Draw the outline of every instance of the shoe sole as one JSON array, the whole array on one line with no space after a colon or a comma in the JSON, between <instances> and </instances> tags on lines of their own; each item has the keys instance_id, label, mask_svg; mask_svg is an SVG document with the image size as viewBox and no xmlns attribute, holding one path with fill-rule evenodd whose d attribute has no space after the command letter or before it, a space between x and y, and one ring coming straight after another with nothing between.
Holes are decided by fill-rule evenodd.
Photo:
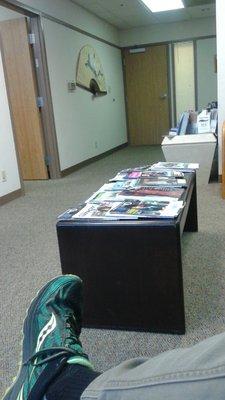
<instances>
[{"instance_id":1,"label":"shoe sole","mask_svg":"<svg viewBox=\"0 0 225 400\"><path fill-rule=\"evenodd\" d=\"M59 285L55 286L53 292L49 292L49 296L53 294L61 287L59 286L64 286L67 284L75 282L82 284L82 280L76 275L70 275L69 274L65 275L59 276L51 280L37 292L36 296L32 300L29 306L26 311L26 316L24 320L22 332L22 351L21 358L17 375L13 380L12 384L6 391L2 399L3 400L16 400L26 377L27 370L27 366L23 365L24 362L26 362L30 355L30 344L31 332L30 334L31 325L30 320L34 318L35 312L38 307L42 301L49 288L55 281L59 280ZM24 340L27 336L26 347Z\"/></svg>"}]
</instances>

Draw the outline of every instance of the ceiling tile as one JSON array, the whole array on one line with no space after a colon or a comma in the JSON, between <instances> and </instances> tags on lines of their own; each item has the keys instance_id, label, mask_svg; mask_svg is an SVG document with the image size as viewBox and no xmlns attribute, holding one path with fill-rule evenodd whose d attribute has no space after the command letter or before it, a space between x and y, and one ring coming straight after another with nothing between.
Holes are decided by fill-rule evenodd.
<instances>
[{"instance_id":1,"label":"ceiling tile","mask_svg":"<svg viewBox=\"0 0 225 400\"><path fill-rule=\"evenodd\" d=\"M120 29L127 29L129 28L145 26L158 23L167 23L174 22L196 18L215 16L215 5L206 3L211 3L215 0L185 0L188 4L202 4L192 7L188 7L183 9L158 13L153 13L144 6L141 0L70 0L88 10L102 19L110 23Z\"/></svg>"},{"instance_id":2,"label":"ceiling tile","mask_svg":"<svg viewBox=\"0 0 225 400\"><path fill-rule=\"evenodd\" d=\"M184 3L186 7L193 7L201 5L200 6L207 4L214 3L215 5L215 0L183 0Z\"/></svg>"},{"instance_id":3,"label":"ceiling tile","mask_svg":"<svg viewBox=\"0 0 225 400\"><path fill-rule=\"evenodd\" d=\"M186 9L180 9L178 10L156 13L156 18L157 16L158 23L167 23L176 22L178 21L190 19L190 15L188 14Z\"/></svg>"},{"instance_id":4,"label":"ceiling tile","mask_svg":"<svg viewBox=\"0 0 225 400\"><path fill-rule=\"evenodd\" d=\"M215 5L213 4L208 4L208 5L193 7L191 7L187 8L187 11L191 18L202 18L212 16L216 15L215 14Z\"/></svg>"}]
</instances>

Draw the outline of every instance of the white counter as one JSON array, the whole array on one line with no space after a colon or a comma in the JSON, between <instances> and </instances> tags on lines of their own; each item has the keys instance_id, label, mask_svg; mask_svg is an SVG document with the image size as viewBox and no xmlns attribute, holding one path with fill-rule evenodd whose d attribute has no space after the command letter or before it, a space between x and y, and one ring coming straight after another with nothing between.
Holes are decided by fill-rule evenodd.
<instances>
[{"instance_id":1,"label":"white counter","mask_svg":"<svg viewBox=\"0 0 225 400\"><path fill-rule=\"evenodd\" d=\"M162 142L162 146L166 145L183 144L203 143L216 143L216 138L213 133L205 133L203 134L181 135L173 136L175 137L170 138L167 136L165 136Z\"/></svg>"},{"instance_id":2,"label":"white counter","mask_svg":"<svg viewBox=\"0 0 225 400\"><path fill-rule=\"evenodd\" d=\"M162 143L162 150L166 161L185 162L190 162L199 163L200 167L197 173L197 180L198 184L207 184L209 180L213 159L217 142L216 138L213 133L207 133L203 134L179 135L172 138L164 137Z\"/></svg>"}]
</instances>

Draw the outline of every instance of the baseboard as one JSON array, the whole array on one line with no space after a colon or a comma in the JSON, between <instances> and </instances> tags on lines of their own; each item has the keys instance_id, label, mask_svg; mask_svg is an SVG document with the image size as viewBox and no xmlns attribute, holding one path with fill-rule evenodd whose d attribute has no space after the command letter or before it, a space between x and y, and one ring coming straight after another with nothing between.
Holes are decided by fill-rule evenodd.
<instances>
[{"instance_id":1,"label":"baseboard","mask_svg":"<svg viewBox=\"0 0 225 400\"><path fill-rule=\"evenodd\" d=\"M8 194L1 197L0 198L0 206L5 204L11 201L16 199L24 194L24 192L22 188L19 189Z\"/></svg>"},{"instance_id":2,"label":"baseboard","mask_svg":"<svg viewBox=\"0 0 225 400\"><path fill-rule=\"evenodd\" d=\"M70 167L61 171L61 177L64 177L76 171L82 167L90 164L111 154L116 151L120 150L128 146L128 142L125 143L98 155L91 158L80 163Z\"/></svg>"}]
</instances>

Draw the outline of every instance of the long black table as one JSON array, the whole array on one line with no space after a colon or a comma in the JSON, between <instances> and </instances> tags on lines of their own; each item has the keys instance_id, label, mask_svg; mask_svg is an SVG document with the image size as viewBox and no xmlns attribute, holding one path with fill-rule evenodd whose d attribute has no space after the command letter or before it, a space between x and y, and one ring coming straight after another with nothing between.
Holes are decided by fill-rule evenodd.
<instances>
[{"instance_id":1,"label":"long black table","mask_svg":"<svg viewBox=\"0 0 225 400\"><path fill-rule=\"evenodd\" d=\"M188 186L182 198L186 203L179 216L175 219L128 220L114 221L58 221L57 226L57 231L61 262L63 274L71 273L79 275L84 280L84 311L83 326L97 328L133 330L141 330L155 332L185 334L185 320L182 271L181 239L183 231L194 232L198 230L197 212L196 173L188 173Z\"/></svg>"}]
</instances>

